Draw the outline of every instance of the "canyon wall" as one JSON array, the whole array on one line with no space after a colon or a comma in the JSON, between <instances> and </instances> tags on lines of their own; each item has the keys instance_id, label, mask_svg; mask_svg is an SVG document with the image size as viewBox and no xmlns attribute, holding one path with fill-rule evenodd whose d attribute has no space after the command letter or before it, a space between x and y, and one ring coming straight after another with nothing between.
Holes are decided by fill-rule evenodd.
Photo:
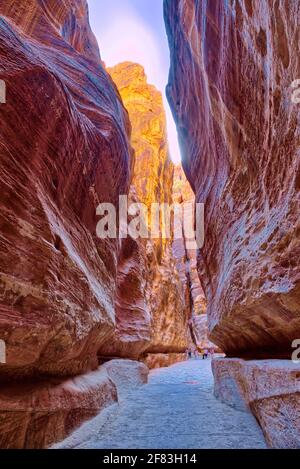
<instances>
[{"instance_id":1,"label":"canyon wall","mask_svg":"<svg viewBox=\"0 0 300 469\"><path fill-rule=\"evenodd\" d=\"M299 176L300 172L299 145L299 125L300 107L292 101L292 82L300 77L299 44L300 7L299 2L242 0L231 2L216 0L201 2L190 0L165 0L165 16L170 45L172 62L167 92L177 123L183 155L183 164L187 177L196 193L196 200L205 204L205 244L199 256L199 273L208 303L210 337L228 354L247 354L273 356L290 355L292 340L300 335L300 266L298 258L300 248L299 235Z\"/></svg>"},{"instance_id":2,"label":"canyon wall","mask_svg":"<svg viewBox=\"0 0 300 469\"><path fill-rule=\"evenodd\" d=\"M299 39L300 5L298 1L272 0L267 1L249 0L226 1L222 0L164 0L164 12L171 53L171 66L167 93L177 124L183 156L183 167L196 196L196 201L205 204L205 243L198 256L198 271L207 301L209 338L230 356L272 359L259 365L227 358L215 365L216 394L232 405L238 395L243 395L245 407L252 410L261 424L269 444L278 448L280 438L283 446L288 446L288 435L294 434L291 445L299 445L299 432L294 421L299 412L298 389L294 382L297 373L291 373L288 366L278 364L274 358L290 358L292 353L292 341L300 336L300 265L299 261L300 165L299 129L300 107L295 95L295 80L300 78ZM288 396L280 395L278 383L283 381L286 372ZM272 368L275 376L280 375L280 380L271 382ZM259 391L254 394L255 382Z\"/></svg>"},{"instance_id":3,"label":"canyon wall","mask_svg":"<svg viewBox=\"0 0 300 469\"><path fill-rule=\"evenodd\" d=\"M131 151L128 140L130 126L127 114L109 76L102 67L96 42L89 28L86 1L69 1L62 3L47 1L16 2L8 0L0 3L0 38L1 79L6 82L7 94L6 103L0 106L1 132L1 209L0 214L1 242L0 246L1 266L0 280L1 298L0 337L6 341L7 363L0 367L0 376L71 375L97 366L97 352L113 332L115 321L114 304L119 246L116 240L101 240L96 238L96 208L100 202L118 203L118 195L128 191L131 167Z\"/></svg>"},{"instance_id":4,"label":"canyon wall","mask_svg":"<svg viewBox=\"0 0 300 469\"><path fill-rule=\"evenodd\" d=\"M300 393L299 370L299 362L294 364L292 360L245 360L237 358L219 358L213 361L213 371L215 382L215 395L225 403L242 411L252 410L262 428L267 442L270 447L280 449L300 449L300 412L299 399Z\"/></svg>"},{"instance_id":5,"label":"canyon wall","mask_svg":"<svg viewBox=\"0 0 300 469\"><path fill-rule=\"evenodd\" d=\"M164 223L164 218L160 212L158 232L154 239L130 240L136 247L131 256L127 256L122 268L122 284L117 312L117 327L116 331L117 345L110 345L110 353L128 353L128 342L132 344L132 352L134 357L144 352L146 361L151 367L175 362L185 357L184 353L191 340L188 328L188 321L191 315L190 306L184 294L184 288L179 276L172 250L172 232L170 238L165 237L167 228ZM130 193L132 202L142 202L148 209L145 219L145 225L150 231L151 220L151 207L154 203L171 205L173 200L173 178L174 168L168 153L166 120L161 93L153 86L147 83L147 78L141 65L125 62L108 70L119 91L125 106L128 111L132 129L131 143L135 152L134 165ZM129 277L137 279L134 285L130 285ZM131 298L134 291L136 302ZM141 331L145 331L144 338L141 337ZM129 286L124 288L124 283Z\"/></svg>"}]
</instances>

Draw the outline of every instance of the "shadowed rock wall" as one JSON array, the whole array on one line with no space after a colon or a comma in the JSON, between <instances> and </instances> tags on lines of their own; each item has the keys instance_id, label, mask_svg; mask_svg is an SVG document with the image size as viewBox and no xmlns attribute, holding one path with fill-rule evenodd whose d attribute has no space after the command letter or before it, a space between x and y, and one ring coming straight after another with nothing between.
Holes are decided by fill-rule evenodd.
<instances>
[{"instance_id":1,"label":"shadowed rock wall","mask_svg":"<svg viewBox=\"0 0 300 469\"><path fill-rule=\"evenodd\" d=\"M171 69L167 92L177 123L183 155L183 164L187 177L196 193L196 200L205 204L205 244L199 256L199 273L208 303L210 338L229 354L247 354L255 356L285 356L290 353L291 341L299 336L300 327L299 212L299 161L299 128L300 106L292 101L292 82L300 77L299 46L300 5L298 1L275 0L271 1L242 0L229 2L221 0L196 1L192 0L165 0L165 17L171 52Z\"/></svg>"},{"instance_id":2,"label":"shadowed rock wall","mask_svg":"<svg viewBox=\"0 0 300 469\"><path fill-rule=\"evenodd\" d=\"M88 23L86 1L55 2L51 1L16 2L7 0L0 4L0 53L1 77L7 84L7 103L0 106L1 132L1 157L0 170L1 192L0 229L1 233L0 254L1 261L0 284L0 335L6 342L7 364L0 367L0 377L42 374L66 375L78 373L97 366L97 352L114 330L118 245L116 240L100 240L96 238L96 207L101 202L117 203L119 194L128 192L131 164L131 151L128 143L129 121L114 85L101 64L97 45Z\"/></svg>"}]
</instances>

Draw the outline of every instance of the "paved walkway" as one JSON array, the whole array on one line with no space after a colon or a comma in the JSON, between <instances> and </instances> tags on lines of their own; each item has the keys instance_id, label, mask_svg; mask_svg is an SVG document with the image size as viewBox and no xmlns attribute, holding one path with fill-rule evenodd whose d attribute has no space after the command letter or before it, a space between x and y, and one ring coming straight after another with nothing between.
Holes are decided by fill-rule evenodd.
<instances>
[{"instance_id":1,"label":"paved walkway","mask_svg":"<svg viewBox=\"0 0 300 469\"><path fill-rule=\"evenodd\" d=\"M126 400L107 409L100 415L83 426L79 430L57 447L66 448L136 449L140 448L149 449L163 449L244 448L265 448L266 446L262 433L254 417L250 414L236 410L218 401L213 394L213 380L210 360L191 360L173 366L152 371L147 385L141 387L131 393Z\"/></svg>"}]
</instances>

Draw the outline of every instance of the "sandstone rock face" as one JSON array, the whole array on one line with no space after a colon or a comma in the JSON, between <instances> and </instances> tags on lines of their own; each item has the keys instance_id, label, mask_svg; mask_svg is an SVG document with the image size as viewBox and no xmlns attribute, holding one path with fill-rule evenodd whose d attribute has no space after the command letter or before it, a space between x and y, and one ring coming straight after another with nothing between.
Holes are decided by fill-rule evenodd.
<instances>
[{"instance_id":1,"label":"sandstone rock face","mask_svg":"<svg viewBox=\"0 0 300 469\"><path fill-rule=\"evenodd\" d=\"M121 269L119 294L118 298L116 344L109 347L109 351L118 355L132 353L135 358L145 351L150 354L161 353L167 354L184 352L190 340L187 322L190 315L190 307L186 300L172 251L172 236L167 239L165 235L167 229L161 216L157 236L153 239L134 240L130 238L126 240ZM173 175L174 167L169 157L167 144L166 121L161 93L153 86L148 84L143 67L137 64L125 62L108 70L119 91L125 106L128 111L132 129L131 143L135 151L135 158L130 196L131 202L143 202L148 209L148 214L145 218L145 225L150 229L152 203L172 205Z\"/></svg>"},{"instance_id":2,"label":"sandstone rock face","mask_svg":"<svg viewBox=\"0 0 300 469\"><path fill-rule=\"evenodd\" d=\"M131 164L131 152L127 137L130 129L128 119L114 84L102 66L97 45L89 26L86 0L16 2L11 0L5 0L0 3L0 49L1 79L6 82L7 102L0 106L1 131L0 196L1 269L0 276L0 338L7 343L7 364L0 367L0 378L40 375L72 375L98 366L97 352L113 332L115 324L115 302L119 247L116 240L100 240L96 238L96 207L101 202L117 203L119 194L128 192Z\"/></svg>"},{"instance_id":3,"label":"sandstone rock face","mask_svg":"<svg viewBox=\"0 0 300 469\"><path fill-rule=\"evenodd\" d=\"M267 356L290 356L291 341L299 336L300 324L299 211L300 191L299 127L300 107L292 98L293 89L290 84L300 77L299 38L300 4L296 1L274 0L267 2L244 0L229 2L214 0L199 2L192 0L165 0L165 17L171 52L171 66L168 95L178 126L183 155L183 165L188 179L196 193L196 200L205 204L205 243L199 258L199 273L208 303L210 338L230 355Z\"/></svg>"},{"instance_id":4,"label":"sandstone rock face","mask_svg":"<svg viewBox=\"0 0 300 469\"><path fill-rule=\"evenodd\" d=\"M97 62L100 60L100 55L97 42L89 26L88 12L88 8L86 0L67 0L63 2L57 2L54 0L26 0L26 2L16 2L13 0L5 0L1 2L1 15L6 17L14 22L27 35L52 48L54 44L54 39L63 40L66 42L65 47L71 46L77 52ZM59 47L63 47L62 41Z\"/></svg>"},{"instance_id":5,"label":"sandstone rock face","mask_svg":"<svg viewBox=\"0 0 300 469\"><path fill-rule=\"evenodd\" d=\"M185 175L181 165L177 165L174 172L173 191L173 199L174 203L181 207L181 223L175 227L173 246L173 254L176 260L176 265L180 275L180 279L185 290L185 303L190 305L191 315L189 322L189 326L194 343L201 349L215 348L215 345L208 339L207 316L206 312L207 308L207 304L197 270L197 250L190 247L191 239L186 231L189 226L194 227L195 195ZM184 216L190 219L185 226Z\"/></svg>"},{"instance_id":6,"label":"sandstone rock face","mask_svg":"<svg viewBox=\"0 0 300 469\"><path fill-rule=\"evenodd\" d=\"M53 378L37 383L9 384L1 386L0 395L0 448L19 448L35 449L44 448L55 442L63 439L86 420L93 417L106 407L120 400L132 389L147 382L148 370L142 363L134 362L127 360L113 360L96 370L70 379L65 381Z\"/></svg>"},{"instance_id":7,"label":"sandstone rock face","mask_svg":"<svg viewBox=\"0 0 300 469\"><path fill-rule=\"evenodd\" d=\"M299 364L295 364L290 360L253 360L247 361L239 359L220 358L213 360L213 370L215 381L215 395L228 404L242 410L251 409L261 425L268 444L274 448L300 448L300 380L299 382L300 372Z\"/></svg>"}]
</instances>

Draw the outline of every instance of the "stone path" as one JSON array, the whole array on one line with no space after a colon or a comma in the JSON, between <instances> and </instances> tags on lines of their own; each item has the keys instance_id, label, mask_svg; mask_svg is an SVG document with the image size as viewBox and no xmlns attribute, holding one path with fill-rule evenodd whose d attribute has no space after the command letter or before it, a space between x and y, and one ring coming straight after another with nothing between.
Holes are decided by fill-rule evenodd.
<instances>
[{"instance_id":1,"label":"stone path","mask_svg":"<svg viewBox=\"0 0 300 469\"><path fill-rule=\"evenodd\" d=\"M141 448L148 449L162 449L245 448L266 448L264 437L254 417L250 414L236 410L218 401L213 394L213 380L210 360L192 360L172 366L152 371L149 378L149 383L133 391L124 401L108 408L100 415L84 425L69 438L55 447L68 448L135 449Z\"/></svg>"}]
</instances>

